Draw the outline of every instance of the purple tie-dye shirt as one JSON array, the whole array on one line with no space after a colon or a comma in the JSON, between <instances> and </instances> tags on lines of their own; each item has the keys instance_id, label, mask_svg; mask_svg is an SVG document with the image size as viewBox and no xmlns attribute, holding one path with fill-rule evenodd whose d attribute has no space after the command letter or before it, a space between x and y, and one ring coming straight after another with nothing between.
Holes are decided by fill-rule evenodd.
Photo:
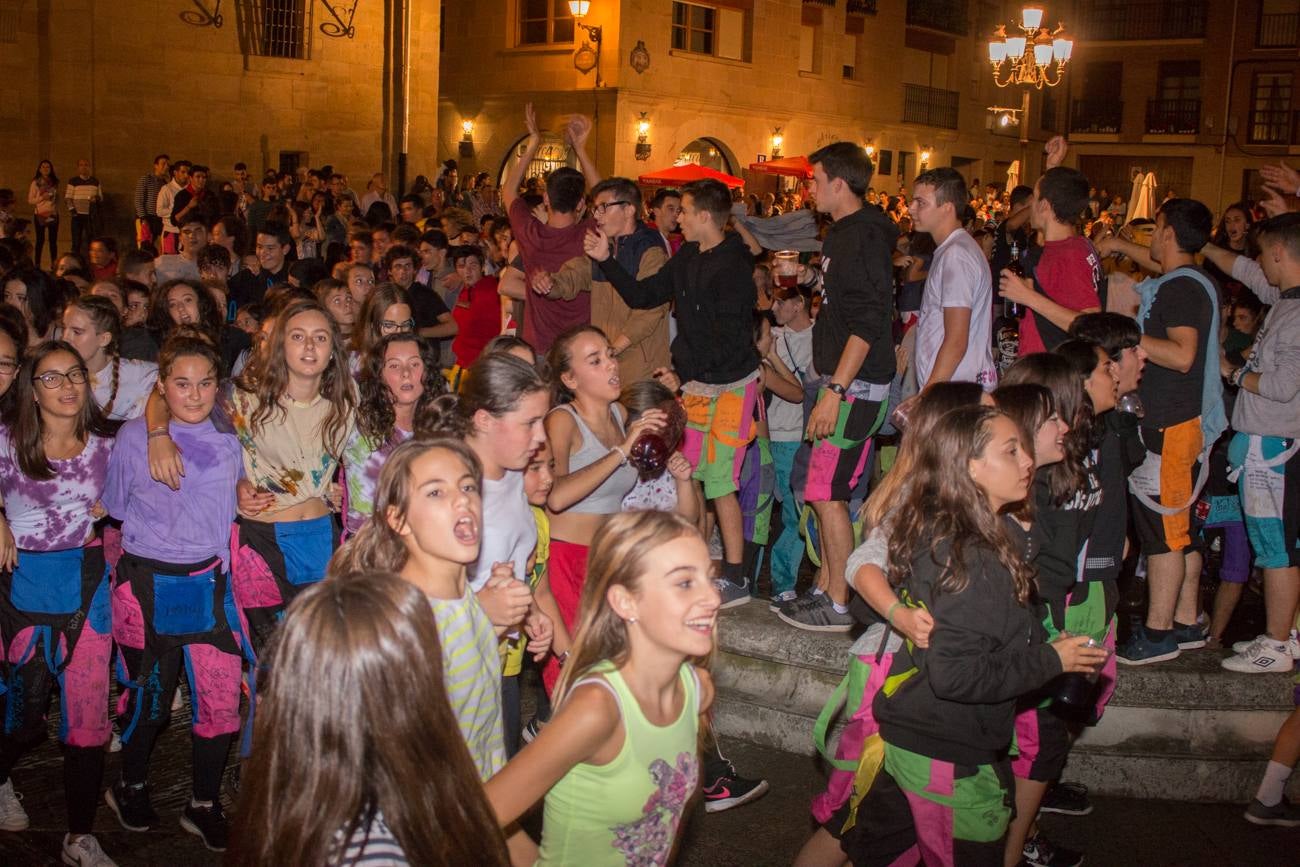
<instances>
[{"instance_id":1,"label":"purple tie-dye shirt","mask_svg":"<svg viewBox=\"0 0 1300 867\"><path fill-rule=\"evenodd\" d=\"M82 452L72 459L49 461L55 472L55 477L44 481L34 480L25 475L19 467L8 427L0 427L0 493L3 497L6 518L19 549L41 552L79 548L90 539L95 521L91 511L102 498L113 440L92 434Z\"/></svg>"},{"instance_id":2,"label":"purple tie-dye shirt","mask_svg":"<svg viewBox=\"0 0 1300 867\"><path fill-rule=\"evenodd\" d=\"M184 456L186 472L178 492L151 478L148 462L146 420L142 417L127 422L119 431L103 495L103 503L112 516L122 521L123 549L137 556L178 564L201 563L217 555L228 562L232 522L236 513L236 484L243 475L243 451L236 435L218 431L210 418L198 424L186 424L173 419L169 425L172 438Z\"/></svg>"}]
</instances>

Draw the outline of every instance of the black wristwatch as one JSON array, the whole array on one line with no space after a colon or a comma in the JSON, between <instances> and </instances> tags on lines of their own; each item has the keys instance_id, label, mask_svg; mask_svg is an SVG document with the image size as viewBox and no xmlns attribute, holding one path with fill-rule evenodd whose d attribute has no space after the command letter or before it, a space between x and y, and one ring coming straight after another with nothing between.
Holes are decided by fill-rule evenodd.
<instances>
[{"instance_id":1,"label":"black wristwatch","mask_svg":"<svg viewBox=\"0 0 1300 867\"><path fill-rule=\"evenodd\" d=\"M846 388L842 385L832 382L827 386L827 390L837 395L842 401L846 396Z\"/></svg>"}]
</instances>

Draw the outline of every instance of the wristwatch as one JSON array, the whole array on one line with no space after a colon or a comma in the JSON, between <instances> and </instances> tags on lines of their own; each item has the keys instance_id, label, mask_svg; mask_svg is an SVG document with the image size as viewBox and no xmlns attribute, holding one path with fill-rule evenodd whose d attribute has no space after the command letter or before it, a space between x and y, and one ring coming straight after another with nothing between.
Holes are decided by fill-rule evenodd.
<instances>
[{"instance_id":1,"label":"wristwatch","mask_svg":"<svg viewBox=\"0 0 1300 867\"><path fill-rule=\"evenodd\" d=\"M832 382L827 386L827 390L837 395L842 401L846 396L846 390L845 386Z\"/></svg>"}]
</instances>

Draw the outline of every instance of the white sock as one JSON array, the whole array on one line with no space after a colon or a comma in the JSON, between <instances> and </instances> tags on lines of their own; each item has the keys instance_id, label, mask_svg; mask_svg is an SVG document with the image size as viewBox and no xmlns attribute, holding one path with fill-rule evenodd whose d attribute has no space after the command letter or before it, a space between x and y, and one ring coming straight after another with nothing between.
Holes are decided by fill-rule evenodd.
<instances>
[{"instance_id":1,"label":"white sock","mask_svg":"<svg viewBox=\"0 0 1300 867\"><path fill-rule=\"evenodd\" d=\"M1293 770L1291 767L1275 761L1270 761L1267 767L1256 796L1257 800L1266 807L1275 806L1281 802L1285 788Z\"/></svg>"},{"instance_id":2,"label":"white sock","mask_svg":"<svg viewBox=\"0 0 1300 867\"><path fill-rule=\"evenodd\" d=\"M817 587L812 589L812 594L814 597L823 595L825 593L824 589Z\"/></svg>"},{"instance_id":3,"label":"white sock","mask_svg":"<svg viewBox=\"0 0 1300 867\"><path fill-rule=\"evenodd\" d=\"M847 605L842 605L832 600L832 606L834 611L838 614L847 614L849 609Z\"/></svg>"},{"instance_id":4,"label":"white sock","mask_svg":"<svg viewBox=\"0 0 1300 867\"><path fill-rule=\"evenodd\" d=\"M205 801L201 802L192 797L190 802L192 808L201 809L210 809L213 805L213 801Z\"/></svg>"}]
</instances>

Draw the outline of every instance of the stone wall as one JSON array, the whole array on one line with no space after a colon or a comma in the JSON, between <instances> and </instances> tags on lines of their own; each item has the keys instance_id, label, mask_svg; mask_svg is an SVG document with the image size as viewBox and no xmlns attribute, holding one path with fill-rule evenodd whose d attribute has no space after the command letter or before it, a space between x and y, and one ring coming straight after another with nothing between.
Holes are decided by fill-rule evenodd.
<instances>
[{"instance_id":1,"label":"stone wall","mask_svg":"<svg viewBox=\"0 0 1300 867\"><path fill-rule=\"evenodd\" d=\"M304 151L311 166L331 163L361 189L370 173L383 169L396 186L397 124L384 122L395 113L385 48L385 25L398 0L363 0L357 6L354 38L332 38L321 32L321 24L332 20L322 3L309 0L308 59L301 60L251 56L241 48L241 32L247 30L250 0L228 0L221 4L223 26L195 26L181 16L217 5L209 0L8 0L0 14L16 15L16 42L0 46L0 72L5 82L0 101L0 186L13 187L20 200L18 214L30 217L26 191L39 159L52 159L62 180L75 174L77 159L88 156L107 193L106 217L119 235L128 233L133 186L159 152L209 165L217 178L228 177L234 162L245 161L253 173L278 165L281 151ZM436 172L439 15L437 4L412 2L409 164L408 177Z\"/></svg>"}]
</instances>

